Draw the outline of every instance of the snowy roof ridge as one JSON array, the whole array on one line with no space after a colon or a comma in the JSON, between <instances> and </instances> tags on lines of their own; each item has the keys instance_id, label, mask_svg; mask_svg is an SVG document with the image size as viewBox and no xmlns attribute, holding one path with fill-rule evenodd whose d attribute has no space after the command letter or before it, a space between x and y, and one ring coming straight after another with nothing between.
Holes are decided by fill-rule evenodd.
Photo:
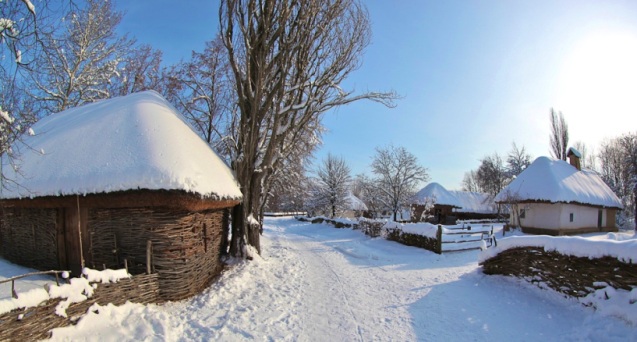
<instances>
[{"instance_id":1,"label":"snowy roof ridge","mask_svg":"<svg viewBox=\"0 0 637 342\"><path fill-rule=\"evenodd\" d=\"M446 190L443 186L436 182L432 182L419 191L415 196L417 202L423 202L427 199L434 199L436 204L443 205L447 205L459 208L462 208L462 204L450 191Z\"/></svg>"},{"instance_id":2,"label":"snowy roof ridge","mask_svg":"<svg viewBox=\"0 0 637 342\"><path fill-rule=\"evenodd\" d=\"M458 212L483 213L484 214L497 212L497 209L493 200L493 197L485 193L456 190L455 190L448 191L455 196L457 200L461 203L462 207L453 211Z\"/></svg>"},{"instance_id":3,"label":"snowy roof ridge","mask_svg":"<svg viewBox=\"0 0 637 342\"><path fill-rule=\"evenodd\" d=\"M346 197L347 209L351 210L360 211L364 211L368 210L368 208L364 202L358 197L356 196L350 191L347 195Z\"/></svg>"},{"instance_id":4,"label":"snowy roof ridge","mask_svg":"<svg viewBox=\"0 0 637 342\"><path fill-rule=\"evenodd\" d=\"M579 170L563 160L557 160L542 156L537 158L533 163L495 197L495 201L500 203L532 201L556 203L574 203L597 206L617 208L621 209L622 205L619 199L596 172L587 169Z\"/></svg>"},{"instance_id":5,"label":"snowy roof ridge","mask_svg":"<svg viewBox=\"0 0 637 342\"><path fill-rule=\"evenodd\" d=\"M241 199L242 195L232 171L201 137L192 128L181 114L165 99L155 91L145 91L76 107L44 118L32 126L35 135L26 135L11 147L21 156L17 161L18 171L11 167L7 158L3 156L1 161L7 180L3 179L3 187L0 197L6 199L32 197L106 193L138 189L161 190L181 190L214 199L233 200Z\"/></svg>"}]
</instances>

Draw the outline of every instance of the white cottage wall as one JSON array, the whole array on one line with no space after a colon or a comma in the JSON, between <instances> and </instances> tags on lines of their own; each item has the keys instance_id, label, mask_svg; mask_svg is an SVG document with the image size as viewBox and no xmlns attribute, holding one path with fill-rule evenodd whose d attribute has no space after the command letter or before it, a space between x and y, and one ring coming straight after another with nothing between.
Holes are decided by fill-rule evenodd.
<instances>
[{"instance_id":1,"label":"white cottage wall","mask_svg":"<svg viewBox=\"0 0 637 342\"><path fill-rule=\"evenodd\" d=\"M561 209L560 222L561 228L565 229L594 228L598 226L598 216L599 208L572 204L560 204ZM605 218L606 214L602 216L602 227L606 226ZM571 223L570 219L571 213L573 216L573 220Z\"/></svg>"},{"instance_id":2,"label":"white cottage wall","mask_svg":"<svg viewBox=\"0 0 637 342\"><path fill-rule=\"evenodd\" d=\"M561 224L561 218L560 220L561 212L560 207L554 204L536 203L522 203L518 205L520 210L524 209L525 211L524 218L520 217L520 225L523 227L541 228L550 229L559 229L559 225Z\"/></svg>"},{"instance_id":3,"label":"white cottage wall","mask_svg":"<svg viewBox=\"0 0 637 342\"><path fill-rule=\"evenodd\" d=\"M542 203L520 203L518 209L525 209L525 217L520 219L520 224L522 227L547 229L567 229L598 228L598 220L599 208L595 207L573 204L558 203L554 204ZM601 226L606 228L607 222L607 209L602 209L602 219ZM573 220L571 223L571 214L573 214Z\"/></svg>"}]
</instances>

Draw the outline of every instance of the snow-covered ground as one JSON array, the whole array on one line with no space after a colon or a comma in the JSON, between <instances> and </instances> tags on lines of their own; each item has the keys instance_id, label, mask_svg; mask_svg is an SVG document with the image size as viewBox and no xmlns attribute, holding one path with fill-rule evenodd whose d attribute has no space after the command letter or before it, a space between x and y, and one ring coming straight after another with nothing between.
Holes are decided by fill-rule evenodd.
<instances>
[{"instance_id":1,"label":"snow-covered ground","mask_svg":"<svg viewBox=\"0 0 637 342\"><path fill-rule=\"evenodd\" d=\"M263 258L249 262L240 262L222 275L221 279L202 294L191 299L159 306L130 304L120 307L107 306L98 308L99 314L90 313L75 326L54 330L54 340L131 340L161 341L192 340L363 341L380 340L417 341L622 341L637 340L637 329L623 320L603 315L570 299L510 278L484 275L477 264L479 251L454 252L441 255L378 238L372 239L352 229L336 229L328 225L299 222L290 218L267 218L263 240Z\"/></svg>"}]
</instances>

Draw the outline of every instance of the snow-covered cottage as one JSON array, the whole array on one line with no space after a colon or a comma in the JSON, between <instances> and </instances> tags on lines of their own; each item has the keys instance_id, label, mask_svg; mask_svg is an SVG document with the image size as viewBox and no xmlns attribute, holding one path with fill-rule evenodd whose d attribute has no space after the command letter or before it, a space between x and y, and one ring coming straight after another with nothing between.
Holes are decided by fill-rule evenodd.
<instances>
[{"instance_id":1,"label":"snow-covered cottage","mask_svg":"<svg viewBox=\"0 0 637 342\"><path fill-rule=\"evenodd\" d=\"M222 270L221 251L227 239L224 227L228 225L229 210L241 201L242 195L232 172L203 139L197 135L182 116L160 95L152 90L121 97L105 100L57 113L43 119L32 127L33 135L26 135L12 147L21 156L13 164L3 155L1 162L6 179L2 179L0 238L0 255L13 262L38 269L69 269L77 276L83 266L98 268L122 268L126 260L131 274L146 272L148 267L159 275L160 297L169 300L184 298L204 289Z\"/></svg>"},{"instance_id":2,"label":"snow-covered cottage","mask_svg":"<svg viewBox=\"0 0 637 342\"><path fill-rule=\"evenodd\" d=\"M463 220L490 219L499 218L499 215L505 214L508 212L506 207L500 206L494 202L494 196L485 193L464 191L451 190L450 193L455 196L462 208L454 208L453 213L458 219Z\"/></svg>"},{"instance_id":3,"label":"snow-covered cottage","mask_svg":"<svg viewBox=\"0 0 637 342\"><path fill-rule=\"evenodd\" d=\"M416 194L414 204L412 204L413 221L427 221L435 223L451 224L455 224L456 219L491 219L496 218L499 212L498 206L493 200L493 196L483 193L452 190L448 190L438 183L433 182L427 185Z\"/></svg>"},{"instance_id":4,"label":"snow-covered cottage","mask_svg":"<svg viewBox=\"0 0 637 342\"><path fill-rule=\"evenodd\" d=\"M617 210L623 209L619 199L597 174L593 171L580 168L579 160L580 156L576 150L570 149L568 155L570 163L560 160L554 160L547 157L539 157L525 170L496 196L496 202L511 205L509 225L520 227L525 232L535 234L564 235L600 231L617 231L615 217Z\"/></svg>"},{"instance_id":5,"label":"snow-covered cottage","mask_svg":"<svg viewBox=\"0 0 637 342\"><path fill-rule=\"evenodd\" d=\"M350 192L349 191L345 199L345 204L344 211L342 216L348 218L357 218L362 216L368 209L365 203L359 198Z\"/></svg>"},{"instance_id":6,"label":"snow-covered cottage","mask_svg":"<svg viewBox=\"0 0 637 342\"><path fill-rule=\"evenodd\" d=\"M455 224L456 218L453 214L453 210L463 206L453 194L438 183L432 182L419 191L415 196L414 202L412 205L412 221L425 221L434 223L451 224Z\"/></svg>"}]
</instances>

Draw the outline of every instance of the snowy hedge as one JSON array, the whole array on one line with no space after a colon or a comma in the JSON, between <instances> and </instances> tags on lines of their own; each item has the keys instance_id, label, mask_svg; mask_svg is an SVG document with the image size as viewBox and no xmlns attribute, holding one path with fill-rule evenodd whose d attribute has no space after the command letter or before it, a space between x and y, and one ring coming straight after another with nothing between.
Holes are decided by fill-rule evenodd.
<instances>
[{"instance_id":1,"label":"snowy hedge","mask_svg":"<svg viewBox=\"0 0 637 342\"><path fill-rule=\"evenodd\" d=\"M359 218L359 228L367 235L373 237L378 237L382 235L382 229L386 222L386 220Z\"/></svg>"}]
</instances>

